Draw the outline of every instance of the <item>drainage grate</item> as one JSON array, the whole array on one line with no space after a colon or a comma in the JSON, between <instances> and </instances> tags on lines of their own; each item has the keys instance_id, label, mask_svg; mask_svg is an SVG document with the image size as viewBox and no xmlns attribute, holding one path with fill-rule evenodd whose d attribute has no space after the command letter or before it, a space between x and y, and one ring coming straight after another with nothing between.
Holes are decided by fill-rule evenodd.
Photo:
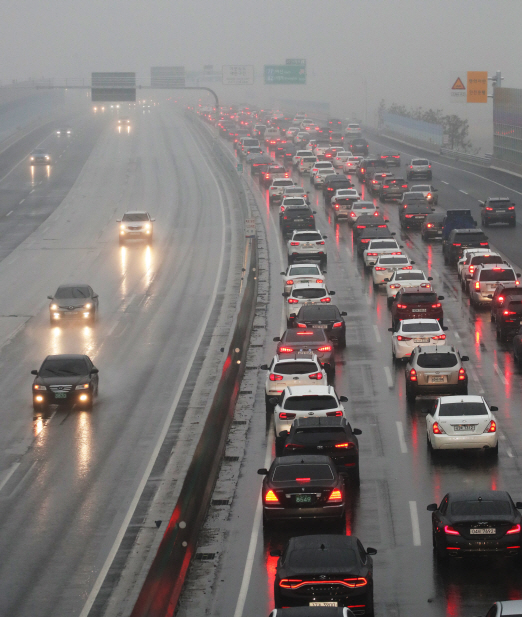
<instances>
[{"instance_id":1,"label":"drainage grate","mask_svg":"<svg viewBox=\"0 0 522 617\"><path fill-rule=\"evenodd\" d=\"M196 553L195 558L197 560L212 560L215 558L216 554L217 553Z\"/></svg>"},{"instance_id":2,"label":"drainage grate","mask_svg":"<svg viewBox=\"0 0 522 617\"><path fill-rule=\"evenodd\" d=\"M227 462L236 462L239 460L239 456L224 456L224 461Z\"/></svg>"},{"instance_id":3,"label":"drainage grate","mask_svg":"<svg viewBox=\"0 0 522 617\"><path fill-rule=\"evenodd\" d=\"M247 421L245 420L234 420L233 419L232 424L237 425L246 425L247 423Z\"/></svg>"},{"instance_id":4,"label":"drainage grate","mask_svg":"<svg viewBox=\"0 0 522 617\"><path fill-rule=\"evenodd\" d=\"M243 390L238 393L240 394L252 394L252 391L250 390Z\"/></svg>"},{"instance_id":5,"label":"drainage grate","mask_svg":"<svg viewBox=\"0 0 522 617\"><path fill-rule=\"evenodd\" d=\"M211 503L215 506L224 506L229 505L229 500L227 499L213 499Z\"/></svg>"}]
</instances>

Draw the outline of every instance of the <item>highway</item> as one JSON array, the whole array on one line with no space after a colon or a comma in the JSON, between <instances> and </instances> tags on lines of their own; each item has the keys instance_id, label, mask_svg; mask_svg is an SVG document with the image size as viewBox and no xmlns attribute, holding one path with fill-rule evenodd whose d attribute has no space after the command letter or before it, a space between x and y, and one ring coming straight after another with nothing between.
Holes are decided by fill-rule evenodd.
<instances>
[{"instance_id":1,"label":"highway","mask_svg":"<svg viewBox=\"0 0 522 617\"><path fill-rule=\"evenodd\" d=\"M73 128L71 137L56 136L57 123L36 131L26 142L0 153L0 392L0 615L14 617L66 617L102 613L150 508L168 490L175 494L193 450L210 389L223 361L220 347L226 341L235 309L243 257L243 224L236 195L223 179L207 142L193 131L182 113L166 104L143 114L140 109L130 110L131 132L117 132L115 114L93 114L88 104L63 111L63 119ZM47 416L33 415L30 370L38 368L47 354L87 353L100 370L100 395L92 412L51 408ZM89 283L100 296L100 316L94 327L73 324L50 328L47 297L63 282ZM128 209L147 209L156 220L153 247L135 242L119 248L117 219ZM30 169L28 156L34 147L44 148L51 154L52 166ZM168 521L170 500L161 500L154 513L157 518ZM146 557L139 555L135 567L142 568ZM161 524L150 543L165 530Z\"/></svg>"},{"instance_id":2,"label":"highway","mask_svg":"<svg viewBox=\"0 0 522 617\"><path fill-rule=\"evenodd\" d=\"M434 281L435 290L446 297L443 303L448 340L468 356L469 394L483 394L489 403L496 406L500 436L499 461L475 453L451 454L433 460L426 446L425 421L430 399L420 398L411 406L405 399L404 365L392 363L390 334L391 318L384 291L376 291L354 248L351 229L345 223L335 224L330 211L324 206L321 192L294 173L295 181L310 190L319 230L327 234L328 264L327 283L336 293L336 304L347 313L347 349L337 355L335 387L338 393L349 397L346 407L351 425L360 428L361 489L351 488L345 530L379 551L374 558L375 615L452 617L484 615L494 600L522 599L522 568L512 561L467 560L440 568L432 552L431 514L425 510L428 503L439 502L447 491L476 488L509 490L514 500L521 500L520 460L522 453L522 376L513 359L509 343L498 343L488 310L473 310L461 289L455 270L444 266L440 244L423 242L418 231L401 232L395 203L379 206L409 255ZM178 614L183 617L202 615L244 617L268 615L273 606L273 583L277 558L269 555L270 550L282 549L290 536L324 532L322 524L290 524L263 531L260 514L261 479L256 469L268 466L274 455L272 423L265 413L264 396L265 371L258 370L251 408L242 405L239 417L246 421L245 432L228 440L241 456L235 464L224 464L214 496L225 500L212 505L198 550L203 558L193 564ZM433 183L439 190L439 211L449 208L470 208L478 221L478 198L507 195L516 202L519 221L516 228L492 227L486 230L493 248L498 248L522 272L521 224L522 220L522 180L501 172L458 163L433 155ZM252 353L251 366L270 362L276 349L272 339L283 331L281 273L286 267L286 249L279 232L277 206L270 206L266 192L249 176L245 180L255 196L266 241L266 276L270 290L265 320L259 321L257 335L263 344ZM385 139L369 142L372 155L398 145ZM413 156L427 154L412 147L400 145L403 166ZM229 157L235 156L228 143Z\"/></svg>"}]
</instances>

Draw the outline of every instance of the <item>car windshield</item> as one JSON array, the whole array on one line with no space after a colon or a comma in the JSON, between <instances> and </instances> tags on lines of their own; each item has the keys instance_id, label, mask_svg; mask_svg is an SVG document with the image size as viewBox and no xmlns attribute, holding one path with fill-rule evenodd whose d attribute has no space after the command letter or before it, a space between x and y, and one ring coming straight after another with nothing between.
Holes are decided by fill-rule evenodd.
<instances>
[{"instance_id":1,"label":"car windshield","mask_svg":"<svg viewBox=\"0 0 522 617\"><path fill-rule=\"evenodd\" d=\"M502 263L503 261L501 257L497 255L475 255L471 257L470 264L493 264Z\"/></svg>"},{"instance_id":2,"label":"car windshield","mask_svg":"<svg viewBox=\"0 0 522 617\"><path fill-rule=\"evenodd\" d=\"M490 269L484 270L479 274L480 278L479 280L488 282L497 281L513 281L516 279L515 274L513 270L509 269L493 268L495 269Z\"/></svg>"},{"instance_id":3,"label":"car windshield","mask_svg":"<svg viewBox=\"0 0 522 617\"><path fill-rule=\"evenodd\" d=\"M354 203L352 207L352 210L374 210L376 209L375 205L371 204L360 204Z\"/></svg>"},{"instance_id":4,"label":"car windshield","mask_svg":"<svg viewBox=\"0 0 522 617\"><path fill-rule=\"evenodd\" d=\"M430 303L437 303L437 297L435 293L417 293L415 294L403 294L401 298L401 303L411 304Z\"/></svg>"},{"instance_id":5,"label":"car windshield","mask_svg":"<svg viewBox=\"0 0 522 617\"><path fill-rule=\"evenodd\" d=\"M311 232L312 233L304 233L296 234L293 239L299 241L299 242L306 241L321 241L322 239L321 235L320 234Z\"/></svg>"},{"instance_id":6,"label":"car windshield","mask_svg":"<svg viewBox=\"0 0 522 617\"><path fill-rule=\"evenodd\" d=\"M301 396L291 396L287 398L284 404L285 409L297 411L317 411L333 409L337 409L339 406L335 397L330 395L305 395Z\"/></svg>"},{"instance_id":7,"label":"car windshield","mask_svg":"<svg viewBox=\"0 0 522 617\"><path fill-rule=\"evenodd\" d=\"M501 201L497 200L498 201L490 201L488 205L494 208L500 208L505 209L505 208L510 206L511 204L512 203L508 200Z\"/></svg>"},{"instance_id":8,"label":"car windshield","mask_svg":"<svg viewBox=\"0 0 522 617\"><path fill-rule=\"evenodd\" d=\"M272 481L277 482L282 482L295 481L305 483L312 481L323 480L333 480L334 476L331 467L326 464L297 464L295 465L278 465L275 469L272 477Z\"/></svg>"},{"instance_id":9,"label":"car windshield","mask_svg":"<svg viewBox=\"0 0 522 617\"><path fill-rule=\"evenodd\" d=\"M412 162L411 164L415 166L420 166L429 165L429 161L425 159L415 159L417 160L412 160Z\"/></svg>"},{"instance_id":10,"label":"car windshield","mask_svg":"<svg viewBox=\"0 0 522 617\"><path fill-rule=\"evenodd\" d=\"M289 271L288 276L293 276L293 277L297 276L310 275L320 275L319 269L315 266L292 266Z\"/></svg>"},{"instance_id":11,"label":"car windshield","mask_svg":"<svg viewBox=\"0 0 522 617\"><path fill-rule=\"evenodd\" d=\"M274 181L273 186L282 187L291 186L293 185L293 181L291 180L281 179L283 180Z\"/></svg>"},{"instance_id":12,"label":"car windshield","mask_svg":"<svg viewBox=\"0 0 522 617\"><path fill-rule=\"evenodd\" d=\"M86 361L83 359L48 359L43 364L38 375L41 377L47 377L78 376L87 375L89 371Z\"/></svg>"},{"instance_id":13,"label":"car windshield","mask_svg":"<svg viewBox=\"0 0 522 617\"><path fill-rule=\"evenodd\" d=\"M299 187L290 187L286 189L285 194L289 195L293 194L294 195L302 195L306 193L307 192L303 189Z\"/></svg>"},{"instance_id":14,"label":"car windshield","mask_svg":"<svg viewBox=\"0 0 522 617\"><path fill-rule=\"evenodd\" d=\"M125 213L123 216L122 220L125 221L131 222L140 221L145 221L149 220L147 213Z\"/></svg>"},{"instance_id":15,"label":"car windshield","mask_svg":"<svg viewBox=\"0 0 522 617\"><path fill-rule=\"evenodd\" d=\"M443 353L422 353L418 355L417 362L418 366L422 368L440 368L442 369L455 367L458 363L458 359L456 354L452 352L445 352Z\"/></svg>"},{"instance_id":16,"label":"car windshield","mask_svg":"<svg viewBox=\"0 0 522 617\"><path fill-rule=\"evenodd\" d=\"M299 361L301 362L280 362L276 364L272 372L284 375L303 374L316 373L318 369L317 365L313 362Z\"/></svg>"},{"instance_id":17,"label":"car windshield","mask_svg":"<svg viewBox=\"0 0 522 617\"><path fill-rule=\"evenodd\" d=\"M325 288L305 288L303 289L294 289L292 293L292 297L300 299L316 299L325 297L327 294Z\"/></svg>"},{"instance_id":18,"label":"car windshield","mask_svg":"<svg viewBox=\"0 0 522 617\"><path fill-rule=\"evenodd\" d=\"M401 281L412 280L425 280L425 276L423 274L419 273L414 273L409 272L405 273L397 273L395 280Z\"/></svg>"},{"instance_id":19,"label":"car windshield","mask_svg":"<svg viewBox=\"0 0 522 617\"><path fill-rule=\"evenodd\" d=\"M402 332L412 333L421 332L433 332L440 331L440 326L437 320L429 323L424 322L411 324L402 323Z\"/></svg>"},{"instance_id":20,"label":"car windshield","mask_svg":"<svg viewBox=\"0 0 522 617\"><path fill-rule=\"evenodd\" d=\"M506 500L468 500L451 502L450 507L451 514L454 516L476 516L480 517L490 515L508 515L512 513L511 504Z\"/></svg>"},{"instance_id":21,"label":"car windshield","mask_svg":"<svg viewBox=\"0 0 522 617\"><path fill-rule=\"evenodd\" d=\"M301 344L322 343L326 342L327 338L325 332L320 329L312 329L308 330L298 329L294 329L290 330L287 330L284 339L284 343L297 343Z\"/></svg>"},{"instance_id":22,"label":"car windshield","mask_svg":"<svg viewBox=\"0 0 522 617\"><path fill-rule=\"evenodd\" d=\"M85 298L90 298L90 291L88 287L59 287L54 297L57 299L65 299L76 298L80 299Z\"/></svg>"},{"instance_id":23,"label":"car windshield","mask_svg":"<svg viewBox=\"0 0 522 617\"><path fill-rule=\"evenodd\" d=\"M322 440L330 438L330 436L334 439L340 436L345 436L345 431L343 427L335 427L315 426L313 427L307 427L299 428L295 429L293 435L311 436L313 437L317 435Z\"/></svg>"},{"instance_id":24,"label":"car windshield","mask_svg":"<svg viewBox=\"0 0 522 617\"><path fill-rule=\"evenodd\" d=\"M483 243L485 244L485 248L487 248L487 238L484 234L480 232L476 233L475 231L471 231L467 232L457 233L453 236L453 242L462 244L471 242L476 243L478 242L482 244Z\"/></svg>"},{"instance_id":25,"label":"car windshield","mask_svg":"<svg viewBox=\"0 0 522 617\"><path fill-rule=\"evenodd\" d=\"M317 319L325 321L332 320L336 320L341 319L335 307L322 306L318 307L305 307L307 306L301 308L300 315L303 319L312 321Z\"/></svg>"},{"instance_id":26,"label":"car windshield","mask_svg":"<svg viewBox=\"0 0 522 617\"><path fill-rule=\"evenodd\" d=\"M391 249L398 248L397 243L394 241L377 241L379 242L372 241L370 244L369 250L378 249Z\"/></svg>"},{"instance_id":27,"label":"car windshield","mask_svg":"<svg viewBox=\"0 0 522 617\"><path fill-rule=\"evenodd\" d=\"M302 162L313 163L317 160L315 156L311 157L312 156L306 156L301 159Z\"/></svg>"},{"instance_id":28,"label":"car windshield","mask_svg":"<svg viewBox=\"0 0 522 617\"><path fill-rule=\"evenodd\" d=\"M379 260L378 264L381 265L403 265L408 263L408 258L404 256L394 256L392 257L380 257Z\"/></svg>"},{"instance_id":29,"label":"car windshield","mask_svg":"<svg viewBox=\"0 0 522 617\"><path fill-rule=\"evenodd\" d=\"M292 206L300 206L307 207L306 201L302 198L285 198L282 205L285 207Z\"/></svg>"},{"instance_id":30,"label":"car windshield","mask_svg":"<svg viewBox=\"0 0 522 617\"><path fill-rule=\"evenodd\" d=\"M486 406L482 401L478 402L463 402L449 403L440 404L438 415L441 417L464 416L470 416L487 415L488 413Z\"/></svg>"}]
</instances>

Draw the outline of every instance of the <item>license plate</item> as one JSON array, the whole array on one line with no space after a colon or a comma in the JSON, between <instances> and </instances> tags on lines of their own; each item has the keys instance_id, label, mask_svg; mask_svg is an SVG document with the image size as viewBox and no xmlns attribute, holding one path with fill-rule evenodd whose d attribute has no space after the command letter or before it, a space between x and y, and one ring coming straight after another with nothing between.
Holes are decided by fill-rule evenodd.
<instances>
[{"instance_id":1,"label":"license plate","mask_svg":"<svg viewBox=\"0 0 522 617\"><path fill-rule=\"evenodd\" d=\"M438 236L439 235L442 235L442 230L440 230L436 232Z\"/></svg>"},{"instance_id":2,"label":"license plate","mask_svg":"<svg viewBox=\"0 0 522 617\"><path fill-rule=\"evenodd\" d=\"M65 317L73 317L77 315L78 315L78 311L71 311L67 312L64 312L63 315Z\"/></svg>"},{"instance_id":3,"label":"license plate","mask_svg":"<svg viewBox=\"0 0 522 617\"><path fill-rule=\"evenodd\" d=\"M414 341L416 343L428 343L429 341L429 339L427 338L415 338Z\"/></svg>"},{"instance_id":4,"label":"license plate","mask_svg":"<svg viewBox=\"0 0 522 617\"><path fill-rule=\"evenodd\" d=\"M303 222L303 219L301 218L296 218L295 217L294 222Z\"/></svg>"},{"instance_id":5,"label":"license plate","mask_svg":"<svg viewBox=\"0 0 522 617\"><path fill-rule=\"evenodd\" d=\"M498 210L495 212L500 213L504 213L507 211L505 210Z\"/></svg>"},{"instance_id":6,"label":"license plate","mask_svg":"<svg viewBox=\"0 0 522 617\"><path fill-rule=\"evenodd\" d=\"M429 383L446 383L447 378L445 377L447 376L429 376L428 379Z\"/></svg>"},{"instance_id":7,"label":"license plate","mask_svg":"<svg viewBox=\"0 0 522 617\"><path fill-rule=\"evenodd\" d=\"M334 601L330 602L311 602L310 601L309 606L313 606L332 607L338 607L338 603Z\"/></svg>"},{"instance_id":8,"label":"license plate","mask_svg":"<svg viewBox=\"0 0 522 617\"><path fill-rule=\"evenodd\" d=\"M327 329L328 327L328 325L324 324L315 324L311 326L313 327L311 328Z\"/></svg>"},{"instance_id":9,"label":"license plate","mask_svg":"<svg viewBox=\"0 0 522 617\"><path fill-rule=\"evenodd\" d=\"M417 313L426 312L426 309L412 309L412 311L413 313Z\"/></svg>"},{"instance_id":10,"label":"license plate","mask_svg":"<svg viewBox=\"0 0 522 617\"><path fill-rule=\"evenodd\" d=\"M311 503L312 501L312 495L308 495L304 494L306 495L296 495L296 503Z\"/></svg>"},{"instance_id":11,"label":"license plate","mask_svg":"<svg viewBox=\"0 0 522 617\"><path fill-rule=\"evenodd\" d=\"M475 425L453 425L453 429L456 431L473 431Z\"/></svg>"},{"instance_id":12,"label":"license plate","mask_svg":"<svg viewBox=\"0 0 522 617\"><path fill-rule=\"evenodd\" d=\"M55 395L55 399L63 399L67 396L65 392L56 392Z\"/></svg>"},{"instance_id":13,"label":"license plate","mask_svg":"<svg viewBox=\"0 0 522 617\"><path fill-rule=\"evenodd\" d=\"M417 220L421 219L422 220L425 218L422 216L416 216L415 219Z\"/></svg>"},{"instance_id":14,"label":"license plate","mask_svg":"<svg viewBox=\"0 0 522 617\"><path fill-rule=\"evenodd\" d=\"M470 534L473 535L495 535L496 533L496 528L478 528L476 529L470 529Z\"/></svg>"}]
</instances>

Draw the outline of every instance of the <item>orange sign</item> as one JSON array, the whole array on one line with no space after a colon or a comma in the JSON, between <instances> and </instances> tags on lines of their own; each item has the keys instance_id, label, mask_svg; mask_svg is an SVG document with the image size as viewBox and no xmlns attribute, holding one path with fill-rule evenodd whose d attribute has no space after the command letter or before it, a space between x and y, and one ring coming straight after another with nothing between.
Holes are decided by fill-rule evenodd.
<instances>
[{"instance_id":1,"label":"orange sign","mask_svg":"<svg viewBox=\"0 0 522 617\"><path fill-rule=\"evenodd\" d=\"M487 71L467 71L467 103L487 103L487 84L488 76Z\"/></svg>"},{"instance_id":2,"label":"orange sign","mask_svg":"<svg viewBox=\"0 0 522 617\"><path fill-rule=\"evenodd\" d=\"M459 76L452 87L452 90L465 90L465 86Z\"/></svg>"}]
</instances>

